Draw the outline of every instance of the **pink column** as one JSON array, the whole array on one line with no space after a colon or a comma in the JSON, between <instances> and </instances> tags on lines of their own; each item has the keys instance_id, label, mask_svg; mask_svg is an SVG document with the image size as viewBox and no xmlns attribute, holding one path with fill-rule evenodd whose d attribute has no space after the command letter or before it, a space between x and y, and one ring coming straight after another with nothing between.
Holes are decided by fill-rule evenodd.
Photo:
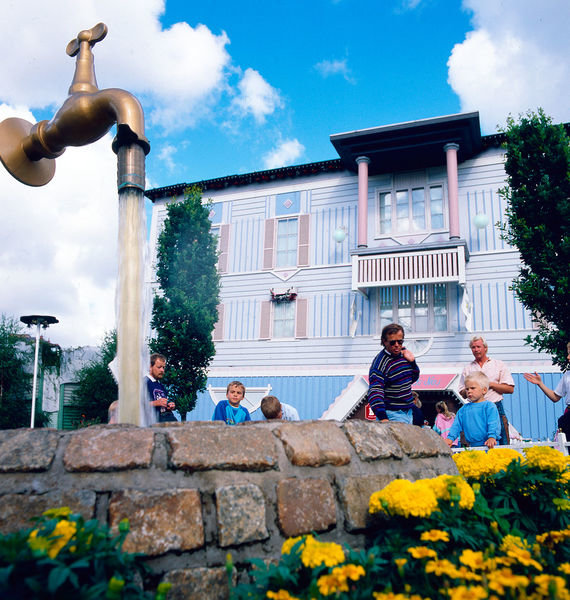
<instances>
[{"instance_id":1,"label":"pink column","mask_svg":"<svg viewBox=\"0 0 570 600\"><path fill-rule=\"evenodd\" d=\"M367 247L368 211L368 164L370 163L370 159L365 156L356 157L356 162L358 165L358 247Z\"/></svg>"},{"instance_id":2,"label":"pink column","mask_svg":"<svg viewBox=\"0 0 570 600\"><path fill-rule=\"evenodd\" d=\"M446 153L448 186L449 216L449 239L460 239L459 214L458 189L458 169L457 152L459 149L459 145L455 143L448 143L443 147Z\"/></svg>"}]
</instances>

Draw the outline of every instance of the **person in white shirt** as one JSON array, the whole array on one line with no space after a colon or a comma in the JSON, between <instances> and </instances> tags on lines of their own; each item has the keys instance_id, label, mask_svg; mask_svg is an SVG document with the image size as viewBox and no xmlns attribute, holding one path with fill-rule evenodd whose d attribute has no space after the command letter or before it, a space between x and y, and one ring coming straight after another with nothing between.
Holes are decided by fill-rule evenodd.
<instances>
[{"instance_id":1,"label":"person in white shirt","mask_svg":"<svg viewBox=\"0 0 570 600\"><path fill-rule=\"evenodd\" d=\"M565 412L558 421L558 427L563 430L566 435L570 437L570 371L566 371L554 390L547 387L542 381L542 379L538 373L523 373L523 377L528 381L538 386L541 390L551 401L555 403L561 400L561 398L565 398L566 407ZM567 345L567 358L570 363L570 341Z\"/></svg>"},{"instance_id":2,"label":"person in white shirt","mask_svg":"<svg viewBox=\"0 0 570 600\"><path fill-rule=\"evenodd\" d=\"M293 406L279 401L277 397L273 396L265 396L261 401L261 411L266 420L279 419L289 421L300 421L297 410Z\"/></svg>"},{"instance_id":3,"label":"person in white shirt","mask_svg":"<svg viewBox=\"0 0 570 600\"><path fill-rule=\"evenodd\" d=\"M459 392L462 397L467 398L464 382L466 377L474 372L479 371L483 372L488 378L490 383L486 394L485 399L495 404L500 416L501 432L499 443L502 445L509 445L508 428L508 421L503 406L503 394L512 394L514 391L514 381L509 370L503 362L497 359L493 359L487 356L488 346L484 338L480 336L474 336L470 341L470 346L474 360L463 369L459 384Z\"/></svg>"}]
</instances>

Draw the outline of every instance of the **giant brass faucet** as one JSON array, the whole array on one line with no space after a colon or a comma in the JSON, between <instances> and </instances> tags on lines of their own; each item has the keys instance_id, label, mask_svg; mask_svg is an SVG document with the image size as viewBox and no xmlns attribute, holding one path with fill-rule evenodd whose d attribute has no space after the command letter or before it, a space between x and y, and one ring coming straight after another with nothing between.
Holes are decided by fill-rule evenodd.
<instances>
[{"instance_id":1,"label":"giant brass faucet","mask_svg":"<svg viewBox=\"0 0 570 600\"><path fill-rule=\"evenodd\" d=\"M9 118L0 123L0 159L9 172L22 183L32 186L43 186L53 178L55 171L55 159L62 154L67 146L80 146L90 144L105 135L113 125L117 123L117 134L113 143L113 150L117 153L121 145L134 143L140 146L146 156L151 147L144 133L144 114L139 101L129 92L114 88L99 90L95 75L92 47L106 36L108 30L106 24L100 23L90 29L82 31L68 44L66 51L69 56L77 56L74 78L69 89L69 95L61 107L50 121L44 120L34 125L21 118ZM140 182L144 190L144 171Z\"/></svg>"},{"instance_id":2,"label":"giant brass faucet","mask_svg":"<svg viewBox=\"0 0 570 600\"><path fill-rule=\"evenodd\" d=\"M67 45L66 52L70 57L77 56L74 76L68 97L52 119L33 124L21 118L9 118L0 123L0 159L9 172L22 183L32 186L43 186L53 178L55 171L55 159L65 151L66 147L87 145L103 137L113 125L117 124L117 132L111 146L118 159L119 241L117 300L117 341L119 397L119 423L146 424L143 412L147 404L142 382L144 369L148 367L145 342L146 322L144 296L144 248L146 237L144 222L145 157L150 150L150 144L144 134L144 115L140 103L132 94L120 89L98 89L94 67L93 46L107 35L107 26L100 22L91 29L82 31Z\"/></svg>"}]
</instances>

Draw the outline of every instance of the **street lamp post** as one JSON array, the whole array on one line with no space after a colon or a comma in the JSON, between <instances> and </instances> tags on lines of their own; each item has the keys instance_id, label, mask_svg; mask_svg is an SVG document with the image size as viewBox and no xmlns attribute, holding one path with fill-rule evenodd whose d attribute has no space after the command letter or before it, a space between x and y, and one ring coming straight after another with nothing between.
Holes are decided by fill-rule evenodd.
<instances>
[{"instance_id":1,"label":"street lamp post","mask_svg":"<svg viewBox=\"0 0 570 600\"><path fill-rule=\"evenodd\" d=\"M48 326L60 322L55 317L46 315L29 315L27 316L21 316L20 321L24 323L29 327L33 325L37 325L36 333L35 352L33 378L32 398L31 419L31 423L30 427L34 429L35 410L37 383L38 360L39 354L40 327L47 329Z\"/></svg>"}]
</instances>

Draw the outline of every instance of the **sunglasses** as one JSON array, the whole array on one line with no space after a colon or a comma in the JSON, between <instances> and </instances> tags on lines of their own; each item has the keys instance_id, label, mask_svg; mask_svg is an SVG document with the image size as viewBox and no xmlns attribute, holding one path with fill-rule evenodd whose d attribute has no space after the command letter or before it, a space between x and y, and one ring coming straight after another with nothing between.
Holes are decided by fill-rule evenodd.
<instances>
[{"instance_id":1,"label":"sunglasses","mask_svg":"<svg viewBox=\"0 0 570 600\"><path fill-rule=\"evenodd\" d=\"M404 341L404 339L400 339L398 340L391 340L387 342L390 347L397 345L395 344L403 345Z\"/></svg>"}]
</instances>

